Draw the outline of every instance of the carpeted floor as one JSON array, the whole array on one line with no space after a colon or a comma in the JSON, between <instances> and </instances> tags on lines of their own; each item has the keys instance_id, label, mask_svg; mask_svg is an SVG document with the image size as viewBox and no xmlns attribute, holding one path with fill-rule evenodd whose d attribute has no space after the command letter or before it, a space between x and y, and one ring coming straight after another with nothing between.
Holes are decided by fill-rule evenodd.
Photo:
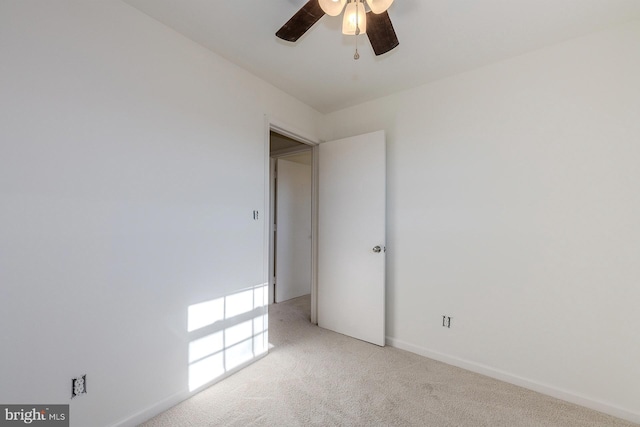
<instances>
[{"instance_id":1,"label":"carpeted floor","mask_svg":"<svg viewBox=\"0 0 640 427\"><path fill-rule=\"evenodd\" d=\"M591 426L595 427L636 426L631 423L512 385L391 347L379 347L319 328L309 322L309 297L303 297L269 307L270 322L269 341L274 345L269 355L254 364L147 422L144 427L213 426L492 426Z\"/></svg>"}]
</instances>

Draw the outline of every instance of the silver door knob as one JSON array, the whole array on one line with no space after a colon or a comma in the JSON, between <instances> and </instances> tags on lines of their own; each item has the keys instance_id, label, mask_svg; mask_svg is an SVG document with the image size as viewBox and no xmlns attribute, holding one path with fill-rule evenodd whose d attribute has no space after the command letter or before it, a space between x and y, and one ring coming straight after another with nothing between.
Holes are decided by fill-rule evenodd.
<instances>
[{"instance_id":1,"label":"silver door knob","mask_svg":"<svg viewBox=\"0 0 640 427\"><path fill-rule=\"evenodd\" d=\"M382 249L380 246L376 246L373 248L373 252L375 253L379 253L383 250Z\"/></svg>"}]
</instances>

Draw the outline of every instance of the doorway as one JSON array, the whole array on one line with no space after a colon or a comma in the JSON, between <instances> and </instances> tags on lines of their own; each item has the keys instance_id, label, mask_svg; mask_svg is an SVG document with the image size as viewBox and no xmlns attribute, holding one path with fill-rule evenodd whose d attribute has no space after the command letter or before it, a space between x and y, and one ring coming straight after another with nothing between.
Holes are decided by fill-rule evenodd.
<instances>
[{"instance_id":1,"label":"doorway","mask_svg":"<svg viewBox=\"0 0 640 427\"><path fill-rule=\"evenodd\" d=\"M278 303L312 293L313 271L313 220L313 147L276 131L270 128L269 139L269 208L270 212L269 231L269 303Z\"/></svg>"},{"instance_id":2,"label":"doorway","mask_svg":"<svg viewBox=\"0 0 640 427\"><path fill-rule=\"evenodd\" d=\"M312 227L311 286L310 301L311 323L378 345L385 345L385 291L386 169L386 140L384 130L322 143L313 137L306 137L286 125L277 123L265 115L265 193L266 217L270 220L264 221L264 254L264 271L269 283L271 304L274 297L272 282L273 248L271 209L274 204L270 196L271 182L270 167L273 163L270 154L270 136L272 132L291 139L287 154L306 149L303 144L312 148ZM341 331L339 325L355 325L356 329ZM331 237L346 237L352 241L336 241ZM320 295L322 299L323 314L320 320ZM327 324L331 319L339 326ZM341 320L334 316L336 312L341 314ZM318 239L322 229L322 240ZM346 298L343 291L350 293ZM323 219L322 227L318 219ZM340 273L340 277L335 277L335 273Z\"/></svg>"}]
</instances>

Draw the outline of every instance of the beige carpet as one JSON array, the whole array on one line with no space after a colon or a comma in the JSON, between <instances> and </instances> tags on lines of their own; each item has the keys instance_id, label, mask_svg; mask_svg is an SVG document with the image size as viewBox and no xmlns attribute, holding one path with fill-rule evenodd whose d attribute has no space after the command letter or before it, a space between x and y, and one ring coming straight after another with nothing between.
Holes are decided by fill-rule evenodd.
<instances>
[{"instance_id":1,"label":"beige carpet","mask_svg":"<svg viewBox=\"0 0 640 427\"><path fill-rule=\"evenodd\" d=\"M496 380L390 347L379 347L319 328L309 323L309 297L302 297L270 307L270 342L275 346L266 357L144 424L145 427L210 426L510 426L634 426L634 424Z\"/></svg>"}]
</instances>

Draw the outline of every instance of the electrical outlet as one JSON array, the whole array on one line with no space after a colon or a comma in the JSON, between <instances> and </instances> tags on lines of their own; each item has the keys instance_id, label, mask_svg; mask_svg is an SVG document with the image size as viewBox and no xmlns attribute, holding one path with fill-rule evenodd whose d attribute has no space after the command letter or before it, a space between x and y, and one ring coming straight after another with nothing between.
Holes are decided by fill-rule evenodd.
<instances>
[{"instance_id":1,"label":"electrical outlet","mask_svg":"<svg viewBox=\"0 0 640 427\"><path fill-rule=\"evenodd\" d=\"M72 378L72 394L71 398L73 398L77 397L82 394L86 394L87 393L86 380L86 374L84 375L76 378Z\"/></svg>"},{"instance_id":2,"label":"electrical outlet","mask_svg":"<svg viewBox=\"0 0 640 427\"><path fill-rule=\"evenodd\" d=\"M443 315L442 318L442 326L447 328L451 328L451 319L453 319L449 316Z\"/></svg>"}]
</instances>

